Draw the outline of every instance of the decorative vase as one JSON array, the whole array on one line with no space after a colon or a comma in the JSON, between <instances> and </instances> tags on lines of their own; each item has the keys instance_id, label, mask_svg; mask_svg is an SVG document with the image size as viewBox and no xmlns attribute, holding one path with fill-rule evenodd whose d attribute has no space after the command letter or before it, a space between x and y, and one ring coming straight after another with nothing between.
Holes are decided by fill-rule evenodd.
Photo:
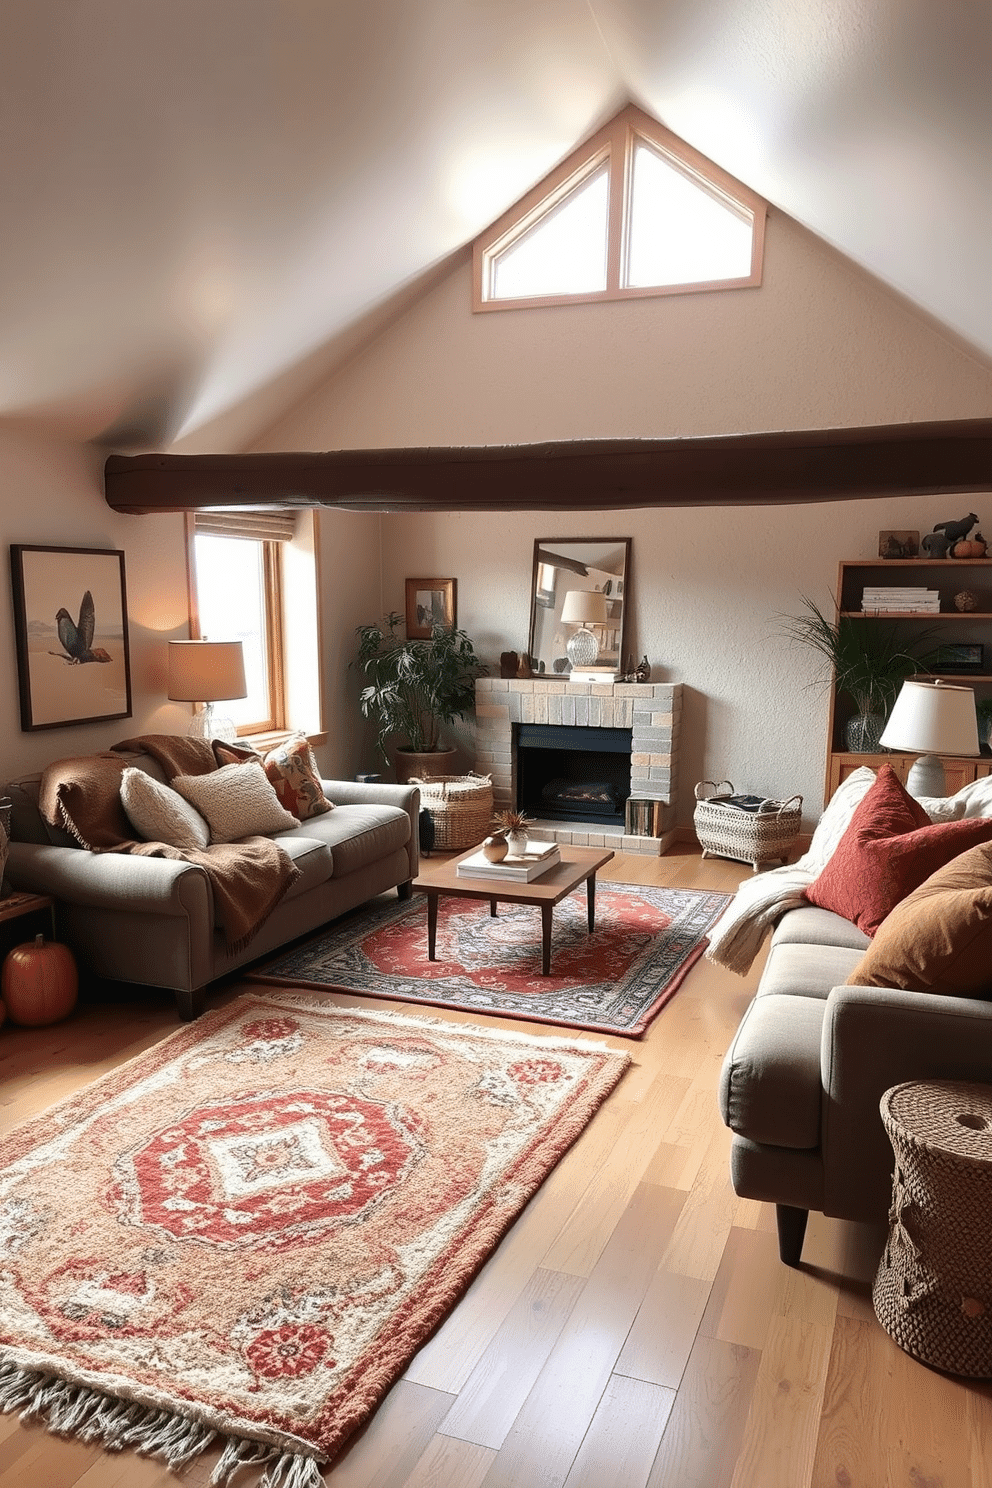
<instances>
[{"instance_id":1,"label":"decorative vase","mask_svg":"<svg viewBox=\"0 0 992 1488\"><path fill-rule=\"evenodd\" d=\"M885 726L885 718L880 714L858 714L848 720L845 726L845 741L848 752L855 753L874 753L878 751L880 738Z\"/></svg>"},{"instance_id":2,"label":"decorative vase","mask_svg":"<svg viewBox=\"0 0 992 1488\"><path fill-rule=\"evenodd\" d=\"M483 856L490 862L498 862L507 856L509 848L506 836L500 832L486 838L482 845Z\"/></svg>"},{"instance_id":3,"label":"decorative vase","mask_svg":"<svg viewBox=\"0 0 992 1488\"><path fill-rule=\"evenodd\" d=\"M528 833L524 830L508 832L506 839L508 852L514 855L518 855L522 854L526 851L528 843Z\"/></svg>"}]
</instances>

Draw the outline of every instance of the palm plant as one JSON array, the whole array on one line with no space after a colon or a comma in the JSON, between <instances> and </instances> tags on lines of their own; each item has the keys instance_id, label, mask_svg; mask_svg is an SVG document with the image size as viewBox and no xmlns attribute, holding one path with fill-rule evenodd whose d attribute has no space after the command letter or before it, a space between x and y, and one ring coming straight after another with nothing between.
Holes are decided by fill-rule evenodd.
<instances>
[{"instance_id":1,"label":"palm plant","mask_svg":"<svg viewBox=\"0 0 992 1488\"><path fill-rule=\"evenodd\" d=\"M409 639L401 632L402 618L396 611L388 613L384 625L371 624L358 627L359 651L354 664L368 680L359 697L363 717L374 718L378 724L377 741L383 756L388 759L386 743L392 741L417 754L438 752L442 727L465 715L474 705L474 681L487 670L465 631L435 625L430 639Z\"/></svg>"}]
</instances>

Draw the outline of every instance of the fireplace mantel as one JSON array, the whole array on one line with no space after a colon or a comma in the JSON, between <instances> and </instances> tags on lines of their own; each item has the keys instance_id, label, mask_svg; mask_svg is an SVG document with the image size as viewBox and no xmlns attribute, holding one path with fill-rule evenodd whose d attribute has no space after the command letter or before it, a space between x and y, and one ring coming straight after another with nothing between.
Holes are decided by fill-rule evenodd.
<instances>
[{"instance_id":1,"label":"fireplace mantel","mask_svg":"<svg viewBox=\"0 0 992 1488\"><path fill-rule=\"evenodd\" d=\"M529 723L632 730L631 759L631 795L635 798L661 801L661 835L656 837L628 836L621 828L600 827L588 823L540 822L541 835L578 845L605 846L618 850L662 854L674 839L678 749L683 686L673 683L617 684L575 684L558 677L523 679L480 678L476 683L477 770L492 777L496 811L517 805L515 724Z\"/></svg>"}]
</instances>

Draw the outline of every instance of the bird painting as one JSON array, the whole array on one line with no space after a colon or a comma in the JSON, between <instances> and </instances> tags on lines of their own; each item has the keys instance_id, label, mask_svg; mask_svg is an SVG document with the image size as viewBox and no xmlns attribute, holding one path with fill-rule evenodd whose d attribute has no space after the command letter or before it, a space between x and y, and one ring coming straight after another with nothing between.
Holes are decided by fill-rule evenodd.
<instances>
[{"instance_id":1,"label":"bird painting","mask_svg":"<svg viewBox=\"0 0 992 1488\"><path fill-rule=\"evenodd\" d=\"M95 629L95 607L91 592L87 589L82 596L77 623L73 621L69 612L63 607L57 611L56 622L59 640L66 654L67 664L74 665L90 662L111 662L111 657L102 647L93 648Z\"/></svg>"}]
</instances>

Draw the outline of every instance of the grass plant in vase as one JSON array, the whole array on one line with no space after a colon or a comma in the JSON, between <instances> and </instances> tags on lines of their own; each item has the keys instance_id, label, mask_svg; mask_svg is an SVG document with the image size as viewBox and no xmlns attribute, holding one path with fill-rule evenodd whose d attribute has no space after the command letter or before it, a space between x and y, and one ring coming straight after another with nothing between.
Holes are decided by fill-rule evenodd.
<instances>
[{"instance_id":1,"label":"grass plant in vase","mask_svg":"<svg viewBox=\"0 0 992 1488\"><path fill-rule=\"evenodd\" d=\"M528 827L533 824L533 818L527 816L524 812L515 810L505 810L496 814L492 823L505 837L509 855L520 855L526 851L528 843Z\"/></svg>"}]
</instances>

